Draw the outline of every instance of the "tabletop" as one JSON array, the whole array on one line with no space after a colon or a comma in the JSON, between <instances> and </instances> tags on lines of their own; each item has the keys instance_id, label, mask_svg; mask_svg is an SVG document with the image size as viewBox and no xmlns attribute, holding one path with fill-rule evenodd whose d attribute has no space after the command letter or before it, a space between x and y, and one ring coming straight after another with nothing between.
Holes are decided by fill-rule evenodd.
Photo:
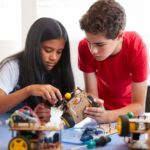
<instances>
[{"instance_id":1,"label":"tabletop","mask_svg":"<svg viewBox=\"0 0 150 150\"><path fill-rule=\"evenodd\" d=\"M86 119L74 127L75 128L70 129L66 129L62 130L61 134L62 148L64 150L85 150L87 149L86 146L79 142L79 140L81 132L76 132L76 130L79 130L88 127L92 127L97 123L92 120L88 118ZM7 125L5 124L5 120L8 119L9 114L2 114L4 115L0 115L0 119L2 122L2 126L0 126L0 150L7 150L8 148L9 141L12 139L12 133L9 129ZM99 147L92 149L95 150L100 148L102 150L129 150L128 146L124 143L124 139L121 137L116 133L110 136L112 141L108 143L103 147Z\"/></svg>"}]
</instances>

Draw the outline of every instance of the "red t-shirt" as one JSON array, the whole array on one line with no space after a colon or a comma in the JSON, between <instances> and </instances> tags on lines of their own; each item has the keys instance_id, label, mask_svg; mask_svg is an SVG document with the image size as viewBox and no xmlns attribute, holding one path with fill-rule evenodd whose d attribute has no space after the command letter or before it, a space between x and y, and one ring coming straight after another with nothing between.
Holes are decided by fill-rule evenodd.
<instances>
[{"instance_id":1,"label":"red t-shirt","mask_svg":"<svg viewBox=\"0 0 150 150\"><path fill-rule=\"evenodd\" d=\"M90 51L88 47L86 39L81 40L79 44L78 51L78 66L80 70L86 73L88 73L95 72L98 84L98 90L99 98L103 99L104 101L105 108L112 110L120 108L125 106L131 103L131 86L132 81L137 82L141 82L147 79L148 75L148 58L147 54L146 47L141 38L136 32L125 32L121 51L115 56L107 58L107 59L103 61L99 61L95 60Z\"/></svg>"}]
</instances>

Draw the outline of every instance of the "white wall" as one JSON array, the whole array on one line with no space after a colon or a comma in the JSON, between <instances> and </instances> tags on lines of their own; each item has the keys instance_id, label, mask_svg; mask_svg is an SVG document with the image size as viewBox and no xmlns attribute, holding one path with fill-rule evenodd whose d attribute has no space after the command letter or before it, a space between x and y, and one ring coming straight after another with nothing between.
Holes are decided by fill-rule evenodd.
<instances>
[{"instance_id":1,"label":"white wall","mask_svg":"<svg viewBox=\"0 0 150 150\"><path fill-rule=\"evenodd\" d=\"M12 40L0 40L0 61L9 56L19 51L20 49L20 43L18 41Z\"/></svg>"},{"instance_id":2,"label":"white wall","mask_svg":"<svg viewBox=\"0 0 150 150\"><path fill-rule=\"evenodd\" d=\"M21 6L20 0L0 0L0 16L1 20L0 25L0 61L11 54L15 54L14 53L19 51L21 47L21 26L20 22L21 16L21 12L20 14L21 9L20 4Z\"/></svg>"},{"instance_id":3,"label":"white wall","mask_svg":"<svg viewBox=\"0 0 150 150\"><path fill-rule=\"evenodd\" d=\"M24 47L27 34L28 31L33 22L36 20L37 16L37 1L35 0L21 0L21 16L22 16L20 21L21 25L21 37L22 41L21 46Z\"/></svg>"},{"instance_id":4,"label":"white wall","mask_svg":"<svg viewBox=\"0 0 150 150\"><path fill-rule=\"evenodd\" d=\"M37 11L36 13L37 4L36 6L37 1L35 0L0 0L0 16L1 20L0 27L0 52L1 50L0 57L0 61L5 58L9 56L22 50L24 47L26 36L30 26L37 18Z\"/></svg>"}]
</instances>

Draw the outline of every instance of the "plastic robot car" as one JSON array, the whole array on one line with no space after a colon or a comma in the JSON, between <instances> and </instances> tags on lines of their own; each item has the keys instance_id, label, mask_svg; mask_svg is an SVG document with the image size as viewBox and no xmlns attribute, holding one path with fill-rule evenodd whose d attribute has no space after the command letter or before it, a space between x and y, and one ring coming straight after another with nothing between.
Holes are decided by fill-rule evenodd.
<instances>
[{"instance_id":1,"label":"plastic robot car","mask_svg":"<svg viewBox=\"0 0 150 150\"><path fill-rule=\"evenodd\" d=\"M76 124L80 122L84 119L85 119L84 113L84 109L87 107L97 107L97 103L94 100L92 96L88 95L85 91L80 89L81 88L78 88L74 90L75 91L69 94L68 92L65 96L66 100L64 100L62 105L59 105L62 107L63 111L64 112L62 116L62 120L63 120L66 126L67 127L69 128L74 126ZM71 98L71 94L73 95Z\"/></svg>"},{"instance_id":2,"label":"plastic robot car","mask_svg":"<svg viewBox=\"0 0 150 150\"><path fill-rule=\"evenodd\" d=\"M56 127L54 126L49 126L41 125L39 118L36 115L32 109L26 106L25 107L14 112L11 116L7 121L8 126L9 124L10 129L12 132L12 138L9 143L8 148L8 150L32 150L36 150L34 149L41 150L46 150L44 149L51 150L61 150L60 135L60 131L62 127L62 125Z\"/></svg>"},{"instance_id":3,"label":"plastic robot car","mask_svg":"<svg viewBox=\"0 0 150 150\"><path fill-rule=\"evenodd\" d=\"M122 115L118 117L117 122L117 127L118 133L121 137L122 136L126 138L125 142L126 141L128 145L131 149L148 149L147 143L145 138L144 137L145 133L150 129L150 116L143 115L139 116L134 116L133 113L129 113L126 115ZM143 135L141 139L140 136L140 135Z\"/></svg>"}]
</instances>

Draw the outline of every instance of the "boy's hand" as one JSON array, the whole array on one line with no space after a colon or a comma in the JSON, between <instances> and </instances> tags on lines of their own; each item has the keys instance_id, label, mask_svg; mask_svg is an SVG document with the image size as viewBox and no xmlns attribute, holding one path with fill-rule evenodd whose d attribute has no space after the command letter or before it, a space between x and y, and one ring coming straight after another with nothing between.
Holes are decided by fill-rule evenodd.
<instances>
[{"instance_id":1,"label":"boy's hand","mask_svg":"<svg viewBox=\"0 0 150 150\"><path fill-rule=\"evenodd\" d=\"M97 121L103 123L107 122L107 111L105 109L103 103L104 105L104 101L101 99L95 98L94 100L98 105L98 107L87 107L84 112L86 116L96 120Z\"/></svg>"}]
</instances>

